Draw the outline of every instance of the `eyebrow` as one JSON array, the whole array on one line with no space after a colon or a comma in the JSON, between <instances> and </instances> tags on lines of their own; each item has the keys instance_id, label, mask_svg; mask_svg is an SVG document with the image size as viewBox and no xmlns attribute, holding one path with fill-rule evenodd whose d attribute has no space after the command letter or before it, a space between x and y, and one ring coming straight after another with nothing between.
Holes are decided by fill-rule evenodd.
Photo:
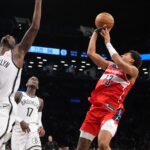
<instances>
[{"instance_id":1,"label":"eyebrow","mask_svg":"<svg viewBox=\"0 0 150 150\"><path fill-rule=\"evenodd\" d=\"M35 79L39 81L40 80L36 77L32 77L31 79Z\"/></svg>"}]
</instances>

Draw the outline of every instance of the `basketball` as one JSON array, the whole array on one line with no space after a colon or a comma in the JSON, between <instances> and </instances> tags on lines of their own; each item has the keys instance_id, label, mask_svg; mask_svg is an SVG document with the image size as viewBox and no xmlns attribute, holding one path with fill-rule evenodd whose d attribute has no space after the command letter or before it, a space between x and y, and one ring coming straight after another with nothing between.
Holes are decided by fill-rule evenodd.
<instances>
[{"instance_id":1,"label":"basketball","mask_svg":"<svg viewBox=\"0 0 150 150\"><path fill-rule=\"evenodd\" d=\"M105 12L101 12L103 13L98 14L95 19L95 25L98 29L98 27L103 27L105 24L107 29L108 28L110 31L111 29L114 25L114 20L113 16L109 13Z\"/></svg>"}]
</instances>

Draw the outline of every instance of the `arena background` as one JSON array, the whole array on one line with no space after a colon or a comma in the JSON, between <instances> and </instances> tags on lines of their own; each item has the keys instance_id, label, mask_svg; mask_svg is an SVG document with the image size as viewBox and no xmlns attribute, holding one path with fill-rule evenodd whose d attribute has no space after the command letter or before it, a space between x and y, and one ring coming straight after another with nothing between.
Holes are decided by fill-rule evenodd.
<instances>
[{"instance_id":1,"label":"arena background","mask_svg":"<svg viewBox=\"0 0 150 150\"><path fill-rule=\"evenodd\" d=\"M43 8L41 26L39 33L35 41L33 46L50 48L50 54L34 53L28 52L24 65L21 84L19 90L25 90L25 84L28 78L32 75L38 76L40 81L40 88L36 94L44 99L45 105L43 113L43 124L46 130L46 135L41 139L44 147L48 135L52 135L60 146L69 146L72 150L76 146L79 134L79 129L81 124L90 105L87 99L103 71L95 66L86 56L86 52L90 36L94 29L94 20L96 15L101 12L106 11L112 14L115 19L115 25L111 32L112 42L114 46L118 51L121 54L131 49L137 50L142 54L146 54L150 53L150 29L149 18L150 18L148 1L138 1L103 0L48 0L43 0ZM126 111L123 116L117 133L111 144L114 150L146 150L150 149L150 94L150 64L149 60L145 60L140 70L140 75L134 87L126 98L125 105ZM1 0L0 5L0 37L8 33L15 35L19 41L31 22L34 4L34 0ZM109 56L101 38L99 38L98 48L98 52L109 59ZM98 145L96 139L91 146L95 147ZM44 52L44 48L40 48L40 52ZM33 48L33 50L37 50L39 48Z\"/></svg>"}]
</instances>

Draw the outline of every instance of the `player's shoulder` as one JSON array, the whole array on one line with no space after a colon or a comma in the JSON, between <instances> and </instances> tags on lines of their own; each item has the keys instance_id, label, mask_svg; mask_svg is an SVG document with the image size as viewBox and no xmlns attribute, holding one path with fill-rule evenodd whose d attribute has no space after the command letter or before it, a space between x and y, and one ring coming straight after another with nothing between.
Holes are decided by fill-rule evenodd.
<instances>
[{"instance_id":1,"label":"player's shoulder","mask_svg":"<svg viewBox=\"0 0 150 150\"><path fill-rule=\"evenodd\" d=\"M110 66L114 64L116 64L112 61L108 61L108 66Z\"/></svg>"},{"instance_id":2,"label":"player's shoulder","mask_svg":"<svg viewBox=\"0 0 150 150\"><path fill-rule=\"evenodd\" d=\"M14 94L18 96L23 96L23 92L22 91L18 91Z\"/></svg>"},{"instance_id":3,"label":"player's shoulder","mask_svg":"<svg viewBox=\"0 0 150 150\"><path fill-rule=\"evenodd\" d=\"M15 94L15 100L18 104L20 102L23 96L23 93L21 91L17 91Z\"/></svg>"},{"instance_id":4,"label":"player's shoulder","mask_svg":"<svg viewBox=\"0 0 150 150\"><path fill-rule=\"evenodd\" d=\"M39 97L37 97L40 103L44 103L44 102L43 98Z\"/></svg>"},{"instance_id":5,"label":"player's shoulder","mask_svg":"<svg viewBox=\"0 0 150 150\"><path fill-rule=\"evenodd\" d=\"M42 98L38 97L40 105L40 108L41 112L44 106L44 100Z\"/></svg>"},{"instance_id":6,"label":"player's shoulder","mask_svg":"<svg viewBox=\"0 0 150 150\"><path fill-rule=\"evenodd\" d=\"M113 64L115 64L111 61L107 60L107 64L105 68L102 68L103 71L104 69L104 71Z\"/></svg>"},{"instance_id":7,"label":"player's shoulder","mask_svg":"<svg viewBox=\"0 0 150 150\"><path fill-rule=\"evenodd\" d=\"M132 65L132 66L136 72L139 72L139 70L136 66Z\"/></svg>"},{"instance_id":8,"label":"player's shoulder","mask_svg":"<svg viewBox=\"0 0 150 150\"><path fill-rule=\"evenodd\" d=\"M37 96L37 97L40 101L44 101L43 98Z\"/></svg>"},{"instance_id":9,"label":"player's shoulder","mask_svg":"<svg viewBox=\"0 0 150 150\"><path fill-rule=\"evenodd\" d=\"M20 48L20 44L18 44L20 43L16 44L14 48L12 49L12 53L15 55L20 56L20 50L19 52Z\"/></svg>"},{"instance_id":10,"label":"player's shoulder","mask_svg":"<svg viewBox=\"0 0 150 150\"><path fill-rule=\"evenodd\" d=\"M133 66L132 65L133 73L133 78L137 79L136 78L138 77L139 73L139 69L137 67Z\"/></svg>"},{"instance_id":11,"label":"player's shoulder","mask_svg":"<svg viewBox=\"0 0 150 150\"><path fill-rule=\"evenodd\" d=\"M105 70L110 67L114 65L115 65L115 63L111 61L108 61L108 65L106 69Z\"/></svg>"}]
</instances>

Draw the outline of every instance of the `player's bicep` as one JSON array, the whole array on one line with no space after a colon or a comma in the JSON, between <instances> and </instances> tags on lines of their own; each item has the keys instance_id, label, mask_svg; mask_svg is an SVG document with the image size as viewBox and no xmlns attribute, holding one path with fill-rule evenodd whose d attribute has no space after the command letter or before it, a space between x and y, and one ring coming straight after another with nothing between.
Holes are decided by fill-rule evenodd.
<instances>
[{"instance_id":1,"label":"player's bicep","mask_svg":"<svg viewBox=\"0 0 150 150\"><path fill-rule=\"evenodd\" d=\"M105 59L101 56L99 54L93 53L95 54L88 55L93 62L99 67L105 70L112 62Z\"/></svg>"},{"instance_id":2,"label":"player's bicep","mask_svg":"<svg viewBox=\"0 0 150 150\"><path fill-rule=\"evenodd\" d=\"M30 27L26 33L25 34L21 41L18 45L19 46L19 50L23 52L24 56L26 54L29 49L32 45L35 39L38 32L38 30L31 27Z\"/></svg>"},{"instance_id":3,"label":"player's bicep","mask_svg":"<svg viewBox=\"0 0 150 150\"><path fill-rule=\"evenodd\" d=\"M44 105L44 103L43 99L39 98L40 106L38 112L42 112Z\"/></svg>"}]
</instances>

